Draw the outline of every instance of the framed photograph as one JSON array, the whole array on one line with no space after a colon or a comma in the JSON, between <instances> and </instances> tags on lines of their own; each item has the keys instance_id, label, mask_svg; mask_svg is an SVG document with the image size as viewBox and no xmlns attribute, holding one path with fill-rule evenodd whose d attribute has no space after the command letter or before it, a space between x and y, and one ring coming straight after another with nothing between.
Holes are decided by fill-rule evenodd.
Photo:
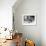
<instances>
[{"instance_id":1,"label":"framed photograph","mask_svg":"<svg viewBox=\"0 0 46 46\"><path fill-rule=\"evenodd\" d=\"M22 24L25 25L36 25L36 15L23 15L22 18Z\"/></svg>"}]
</instances>

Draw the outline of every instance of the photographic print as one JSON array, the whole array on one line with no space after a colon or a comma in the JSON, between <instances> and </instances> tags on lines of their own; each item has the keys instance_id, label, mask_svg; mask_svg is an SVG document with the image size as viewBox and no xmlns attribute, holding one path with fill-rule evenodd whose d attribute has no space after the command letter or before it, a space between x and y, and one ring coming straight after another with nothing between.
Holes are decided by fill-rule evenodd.
<instances>
[{"instance_id":1,"label":"photographic print","mask_svg":"<svg viewBox=\"0 0 46 46\"><path fill-rule=\"evenodd\" d=\"M36 15L23 15L22 20L22 24L25 25L36 25Z\"/></svg>"}]
</instances>

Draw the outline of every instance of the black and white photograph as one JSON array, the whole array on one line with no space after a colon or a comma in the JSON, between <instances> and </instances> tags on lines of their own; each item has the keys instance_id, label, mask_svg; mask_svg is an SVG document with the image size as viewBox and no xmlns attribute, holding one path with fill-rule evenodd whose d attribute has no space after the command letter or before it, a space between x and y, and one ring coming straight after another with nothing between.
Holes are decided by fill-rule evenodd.
<instances>
[{"instance_id":1,"label":"black and white photograph","mask_svg":"<svg viewBox=\"0 0 46 46\"><path fill-rule=\"evenodd\" d=\"M36 23L36 15L24 15L22 20L23 22L22 21L23 25L35 25Z\"/></svg>"}]
</instances>

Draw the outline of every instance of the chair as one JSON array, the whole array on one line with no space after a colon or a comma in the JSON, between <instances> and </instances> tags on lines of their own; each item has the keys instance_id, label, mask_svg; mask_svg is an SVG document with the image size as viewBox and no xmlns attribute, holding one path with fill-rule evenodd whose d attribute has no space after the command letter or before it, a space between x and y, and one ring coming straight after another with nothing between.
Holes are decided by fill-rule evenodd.
<instances>
[{"instance_id":1,"label":"chair","mask_svg":"<svg viewBox=\"0 0 46 46\"><path fill-rule=\"evenodd\" d=\"M25 46L35 46L35 43L31 40L26 40L25 42Z\"/></svg>"}]
</instances>

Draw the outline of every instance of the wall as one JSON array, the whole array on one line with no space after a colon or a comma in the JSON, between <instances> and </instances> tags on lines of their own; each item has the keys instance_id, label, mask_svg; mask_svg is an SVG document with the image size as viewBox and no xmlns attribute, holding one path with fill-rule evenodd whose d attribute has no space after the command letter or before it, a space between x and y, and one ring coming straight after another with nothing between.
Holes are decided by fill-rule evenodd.
<instances>
[{"instance_id":1,"label":"wall","mask_svg":"<svg viewBox=\"0 0 46 46\"><path fill-rule=\"evenodd\" d=\"M41 22L41 36L42 46L46 46L46 0L42 0L41 3L41 20L40 18Z\"/></svg>"},{"instance_id":2,"label":"wall","mask_svg":"<svg viewBox=\"0 0 46 46\"><path fill-rule=\"evenodd\" d=\"M18 32L22 32L23 34L24 39L27 39L25 38L29 39L34 40L36 45L37 46L41 46L41 15L40 14L41 2L40 0L24 0L20 3L21 4L16 7L18 8L14 7L13 8L14 15L15 23L14 21L15 25L15 29L19 30L18 31ZM31 25L29 26L30 25L26 26L22 25L22 16L25 14L31 14L32 13L36 13L37 20L37 24L32 26ZM15 4L14 6L16 6Z\"/></svg>"},{"instance_id":3,"label":"wall","mask_svg":"<svg viewBox=\"0 0 46 46\"><path fill-rule=\"evenodd\" d=\"M0 0L0 27L6 27L10 29L12 29L12 8L13 4L17 1L15 0Z\"/></svg>"}]
</instances>

